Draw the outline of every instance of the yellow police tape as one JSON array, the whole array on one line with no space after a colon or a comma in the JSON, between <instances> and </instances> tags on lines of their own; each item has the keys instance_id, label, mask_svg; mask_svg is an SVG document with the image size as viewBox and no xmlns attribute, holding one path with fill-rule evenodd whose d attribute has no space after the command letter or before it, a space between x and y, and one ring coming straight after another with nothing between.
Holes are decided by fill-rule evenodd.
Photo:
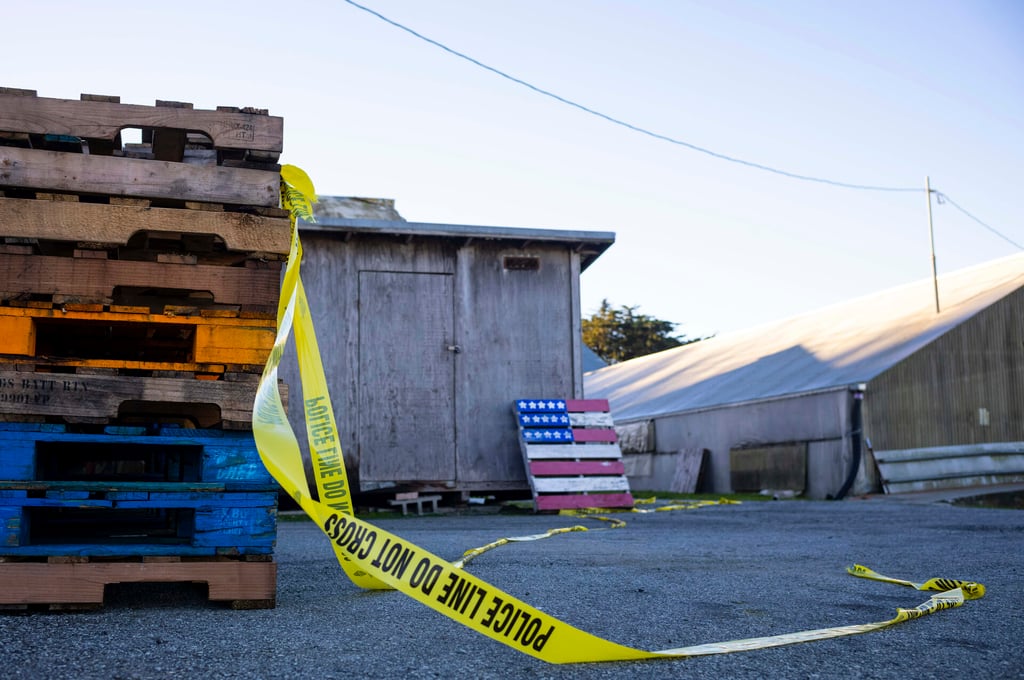
<instances>
[{"instance_id":1,"label":"yellow police tape","mask_svg":"<svg viewBox=\"0 0 1024 680\"><path fill-rule=\"evenodd\" d=\"M847 568L847 572L858 577L912 587L917 590L928 591L948 591L956 589L962 590L965 599L969 600L982 598L985 593L984 585L976 582L942 578L932 578L922 583L914 583L909 581L883 576L862 565L856 564Z\"/></svg>"},{"instance_id":2,"label":"yellow police tape","mask_svg":"<svg viewBox=\"0 0 1024 680\"><path fill-rule=\"evenodd\" d=\"M327 535L341 567L357 586L370 589L393 588L478 633L550 663L568 663L689 657L765 648L866 632L963 603L964 595L960 587L937 595L913 610L899 609L896 618L883 622L651 652L623 646L584 632L535 608L412 543L355 517L343 456L310 311L300 276L302 250L295 221L298 216L313 222L311 202L316 200L312 183L302 170L285 164L282 168L282 205L292 213L291 249L282 282L276 341L260 381L254 403L253 432L260 455L270 473ZM310 491L298 442L287 418L278 389L278 369L288 337L294 328L306 425L316 489L316 499Z\"/></svg>"},{"instance_id":3,"label":"yellow police tape","mask_svg":"<svg viewBox=\"0 0 1024 680\"><path fill-rule=\"evenodd\" d=\"M626 512L647 513L677 510L686 510L722 504L737 504L741 502L723 499L717 501L705 500L685 501L659 506L649 509L634 508L630 509L588 508L563 509L559 511L559 515L583 517L608 523L607 530L626 527L626 521L603 516L597 513L612 512ZM575 526L552 529L540 534L502 538L480 547L465 551L463 557L451 564L459 568L484 553L510 543L530 542L573 532L590 531L587 527L576 525ZM650 505L655 503L657 499L652 497L648 499L636 499L637 505Z\"/></svg>"}]
</instances>

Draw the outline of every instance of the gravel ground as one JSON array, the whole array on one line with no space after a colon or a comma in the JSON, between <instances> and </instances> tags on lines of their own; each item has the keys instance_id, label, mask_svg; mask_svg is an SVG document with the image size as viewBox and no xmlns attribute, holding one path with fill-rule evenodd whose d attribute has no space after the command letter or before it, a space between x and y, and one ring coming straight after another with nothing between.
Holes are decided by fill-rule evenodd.
<instances>
[{"instance_id":1,"label":"gravel ground","mask_svg":"<svg viewBox=\"0 0 1024 680\"><path fill-rule=\"evenodd\" d=\"M503 546L472 561L466 570L579 628L622 644L650 650L890 619L898 607L914 607L929 597L910 588L853 578L844 567L857 562L888 576L921 582L931 577L965 578L986 584L987 596L960 607L873 633L779 648L703 658L555 666L527 656L466 629L396 592L363 592L351 584L337 564L326 537L309 521L281 522L276 557L279 564L277 608L237 612L208 603L199 587L140 584L109 589L105 608L91 612L0 615L0 674L6 678L395 678L767 678L1024 678L1024 512L872 498L867 500L755 502L665 513L617 515L628 522L626 528L572 533L545 540ZM455 560L465 551L502 537L526 535L580 523L600 529L601 522L548 515L468 513L374 521L378 525L443 557Z\"/></svg>"}]
</instances>

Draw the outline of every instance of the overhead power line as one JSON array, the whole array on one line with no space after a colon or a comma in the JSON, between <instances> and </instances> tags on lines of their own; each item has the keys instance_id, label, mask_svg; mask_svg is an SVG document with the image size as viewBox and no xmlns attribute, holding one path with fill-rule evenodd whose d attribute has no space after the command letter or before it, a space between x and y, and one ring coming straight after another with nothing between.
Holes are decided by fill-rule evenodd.
<instances>
[{"instance_id":1,"label":"overhead power line","mask_svg":"<svg viewBox=\"0 0 1024 680\"><path fill-rule=\"evenodd\" d=\"M540 94L607 121L653 138L668 142L722 160L794 179L856 190L890 192L916 193L925 190L919 187L881 186L845 182L792 172L771 166L727 155L666 135L658 133L611 116L532 84L449 47L377 12L352 0L343 1L417 38L488 71ZM932 189L931 192L944 199L965 215L990 231L1023 251L1022 246L962 208L945 194Z\"/></svg>"},{"instance_id":2,"label":"overhead power line","mask_svg":"<svg viewBox=\"0 0 1024 680\"><path fill-rule=\"evenodd\" d=\"M654 138L687 148L719 159L795 179L832 185L851 189L892 192L922 192L922 187L901 187L879 186L842 182L825 178L795 173L770 166L726 155L694 144L649 130L603 113L534 85L451 48L352 0L344 0L349 4L379 18L383 21L453 55L538 93L615 124Z\"/></svg>"},{"instance_id":3,"label":"overhead power line","mask_svg":"<svg viewBox=\"0 0 1024 680\"><path fill-rule=\"evenodd\" d=\"M972 220L1007 242L1019 249L1024 251L1024 246L1021 245L978 218L963 208L955 202L946 194L938 191L934 191L941 205L943 201L947 202L959 211Z\"/></svg>"}]
</instances>

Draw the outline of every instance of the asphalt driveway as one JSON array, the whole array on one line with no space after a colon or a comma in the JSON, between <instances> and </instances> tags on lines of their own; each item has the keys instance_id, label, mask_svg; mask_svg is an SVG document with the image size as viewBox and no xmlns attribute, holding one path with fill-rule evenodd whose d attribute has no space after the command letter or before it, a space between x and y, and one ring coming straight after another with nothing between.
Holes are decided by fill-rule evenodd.
<instances>
[{"instance_id":1,"label":"asphalt driveway","mask_svg":"<svg viewBox=\"0 0 1024 680\"><path fill-rule=\"evenodd\" d=\"M484 580L583 630L625 645L651 650L891 619L897 607L913 607L927 600L928 594L900 586L854 578L845 573L846 565L862 563L885 575L920 582L934 576L977 580L988 588L984 599L874 633L772 649L692 659L555 666L534 659L465 629L397 592L363 592L350 583L338 566L325 536L310 521L280 522L276 559L279 563L277 608L271 610L233 611L207 603L201 588L140 585L111 588L103 610L78 613L33 613L0 616L0 671L6 678L435 678L1024 678L1024 511L873 499L835 502L766 501L651 514L622 514L626 527L602 530L601 522L549 515L471 513L376 521L382 527L448 560L501 537L527 535L582 522L595 530L500 547L474 560L465 568Z\"/></svg>"}]
</instances>

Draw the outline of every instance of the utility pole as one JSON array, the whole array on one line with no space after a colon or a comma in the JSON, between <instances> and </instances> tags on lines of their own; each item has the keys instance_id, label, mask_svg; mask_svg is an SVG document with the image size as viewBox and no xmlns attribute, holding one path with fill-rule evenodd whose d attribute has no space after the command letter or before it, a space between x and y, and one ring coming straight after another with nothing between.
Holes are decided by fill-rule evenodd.
<instances>
[{"instance_id":1,"label":"utility pole","mask_svg":"<svg viewBox=\"0 0 1024 680\"><path fill-rule=\"evenodd\" d=\"M940 313L939 294L937 275L937 270L932 212L930 181L930 177L926 175L926 193L928 220L931 254L931 262L933 279L935 306L936 315Z\"/></svg>"}]
</instances>

